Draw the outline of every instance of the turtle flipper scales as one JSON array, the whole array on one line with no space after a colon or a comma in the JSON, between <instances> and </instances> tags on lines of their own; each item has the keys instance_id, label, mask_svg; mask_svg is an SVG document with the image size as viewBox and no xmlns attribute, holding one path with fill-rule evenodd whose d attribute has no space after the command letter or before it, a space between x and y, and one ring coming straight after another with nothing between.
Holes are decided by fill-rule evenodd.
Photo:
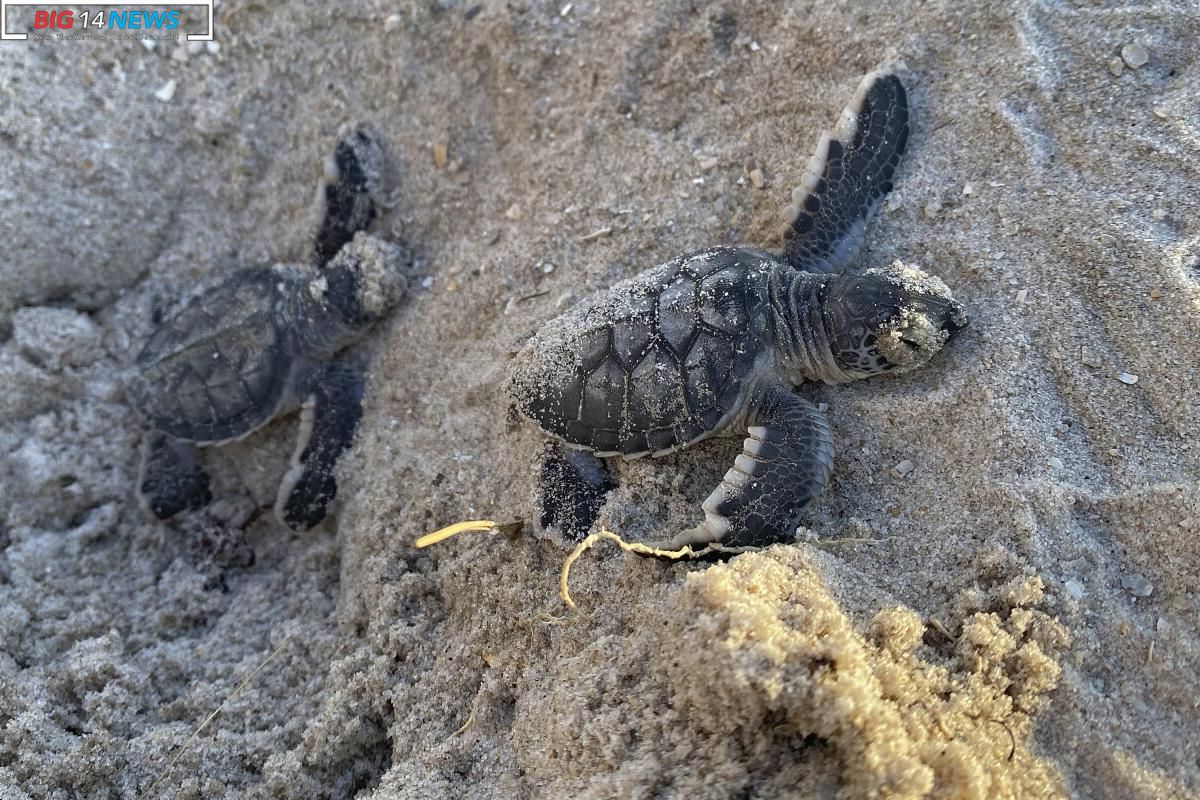
<instances>
[{"instance_id":1,"label":"turtle flipper scales","mask_svg":"<svg viewBox=\"0 0 1200 800\"><path fill-rule=\"evenodd\" d=\"M892 180L907 143L909 128L909 116L906 92L898 77L891 70L880 70L864 77L833 131L824 134L806 169L801 185L794 190L788 212L789 226L785 233L784 259L799 270L827 273L840 271L858 252L868 222L893 186Z\"/></svg>"},{"instance_id":2,"label":"turtle flipper scales","mask_svg":"<svg viewBox=\"0 0 1200 800\"><path fill-rule=\"evenodd\" d=\"M752 407L743 452L702 506L705 516L704 522L669 541L650 545L665 551L677 551L688 546L697 551L706 546L719 545L721 550L753 549L791 540L804 509L824 488L832 473L833 451L831 431L822 413L811 403L781 387L765 390Z\"/></svg>"},{"instance_id":3,"label":"turtle flipper scales","mask_svg":"<svg viewBox=\"0 0 1200 800\"><path fill-rule=\"evenodd\" d=\"M377 140L364 128L356 127L337 143L332 159L327 162L325 180L319 193L322 206L321 220L314 247L314 254L318 264L323 265L329 262L345 244L353 238L355 233L366 229L377 216L382 184L383 164L382 149Z\"/></svg>"},{"instance_id":4,"label":"turtle flipper scales","mask_svg":"<svg viewBox=\"0 0 1200 800\"><path fill-rule=\"evenodd\" d=\"M275 507L277 517L294 530L306 530L318 524L325 516L329 504L337 494L335 470L338 459L351 444L361 416L364 381L360 370L343 362L334 362L317 369L311 379L311 393L302 408L301 429L291 466L280 485Z\"/></svg>"},{"instance_id":5,"label":"turtle flipper scales","mask_svg":"<svg viewBox=\"0 0 1200 800\"><path fill-rule=\"evenodd\" d=\"M209 477L200 464L194 446L160 433L154 433L144 446L138 485L138 494L141 504L158 518L165 520L184 510L198 510L212 501Z\"/></svg>"}]
</instances>

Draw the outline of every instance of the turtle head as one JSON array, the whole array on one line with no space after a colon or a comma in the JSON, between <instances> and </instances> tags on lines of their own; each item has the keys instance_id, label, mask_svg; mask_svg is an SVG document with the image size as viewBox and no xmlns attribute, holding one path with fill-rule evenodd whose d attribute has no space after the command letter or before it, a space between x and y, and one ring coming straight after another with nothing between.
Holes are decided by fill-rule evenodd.
<instances>
[{"instance_id":1,"label":"turtle head","mask_svg":"<svg viewBox=\"0 0 1200 800\"><path fill-rule=\"evenodd\" d=\"M359 233L336 254L327 264L301 284L299 288L300 306L292 315L300 340L311 354L319 357L330 355L360 339L373 325L387 315L404 295L407 285L401 266L403 261L400 248L364 233Z\"/></svg>"},{"instance_id":2,"label":"turtle head","mask_svg":"<svg viewBox=\"0 0 1200 800\"><path fill-rule=\"evenodd\" d=\"M361 333L385 316L403 296L408 285L401 269L401 252L396 246L364 233L359 233L352 241L346 244L308 285L312 298L331 311L337 322L351 334Z\"/></svg>"},{"instance_id":3,"label":"turtle head","mask_svg":"<svg viewBox=\"0 0 1200 800\"><path fill-rule=\"evenodd\" d=\"M907 372L928 362L968 321L962 305L953 299L945 283L915 267L895 261L885 269L872 269L861 275L842 274L832 278L827 286L824 312L833 361L844 376L843 380L855 380L889 372Z\"/></svg>"}]
</instances>

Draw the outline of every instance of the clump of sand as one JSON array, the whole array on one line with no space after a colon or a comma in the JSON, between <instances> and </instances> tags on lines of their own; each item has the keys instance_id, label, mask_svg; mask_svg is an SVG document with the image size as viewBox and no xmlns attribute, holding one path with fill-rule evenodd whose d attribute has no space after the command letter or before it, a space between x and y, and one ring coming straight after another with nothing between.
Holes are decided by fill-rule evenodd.
<instances>
[{"instance_id":1,"label":"clump of sand","mask_svg":"<svg viewBox=\"0 0 1200 800\"><path fill-rule=\"evenodd\" d=\"M990 798L1063 795L1065 790L1052 764L1036 753L1029 739L1037 712L1044 708L1062 673L1056 659L1068 641L1065 627L1038 607L1044 594L1038 578L1017 578L973 599L988 606L965 617L952 643L909 608L896 605L879 610L860 632L837 597L858 594L852 576L826 555L806 547L779 547L686 575L686 582L641 616L647 634L634 634L617 650L603 638L577 656L571 669L541 683L545 697L524 705L513 724L524 767L557 796L633 796L669 785L685 796L709 796L754 790L767 797L814 778L806 773L816 765L817 783L843 787L853 796ZM770 753L791 752L791 764L776 763Z\"/></svg>"}]
</instances>

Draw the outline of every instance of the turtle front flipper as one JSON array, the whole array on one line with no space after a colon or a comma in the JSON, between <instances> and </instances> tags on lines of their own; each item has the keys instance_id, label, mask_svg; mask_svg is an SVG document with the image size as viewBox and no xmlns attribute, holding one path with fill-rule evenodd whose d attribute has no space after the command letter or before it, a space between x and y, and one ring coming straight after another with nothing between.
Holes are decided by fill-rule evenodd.
<instances>
[{"instance_id":1,"label":"turtle front flipper","mask_svg":"<svg viewBox=\"0 0 1200 800\"><path fill-rule=\"evenodd\" d=\"M194 446L157 432L144 445L137 490L141 505L159 519L165 520L184 510L198 510L212 501L209 477L200 464Z\"/></svg>"},{"instance_id":2,"label":"turtle front flipper","mask_svg":"<svg viewBox=\"0 0 1200 800\"><path fill-rule=\"evenodd\" d=\"M794 190L788 211L789 226L785 233L784 259L795 268L809 272L830 273L839 271L854 257L862 243L866 225L892 187L892 179L907 144L909 124L906 92L898 77L888 69L866 75L832 132L825 133L807 167L801 185Z\"/></svg>"},{"instance_id":3,"label":"turtle front flipper","mask_svg":"<svg viewBox=\"0 0 1200 800\"><path fill-rule=\"evenodd\" d=\"M356 128L338 143L331 160L327 162L325 180L319 196L323 205L319 229L314 246L314 254L319 266L328 263L346 243L351 240L356 232L366 229L377 215L382 184L383 154L379 143L364 129Z\"/></svg>"},{"instance_id":4,"label":"turtle front flipper","mask_svg":"<svg viewBox=\"0 0 1200 800\"><path fill-rule=\"evenodd\" d=\"M832 471L833 454L832 435L823 414L811 403L782 388L766 390L751 409L743 453L702 505L705 515L704 522L666 542L650 545L664 551L678 551L688 546L696 553L711 545L725 551L757 548L791 540L803 510L826 486Z\"/></svg>"},{"instance_id":5,"label":"turtle front flipper","mask_svg":"<svg viewBox=\"0 0 1200 800\"><path fill-rule=\"evenodd\" d=\"M360 371L348 364L337 362L319 368L311 378L311 393L302 408L300 433L289 471L281 482L275 506L276 516L293 530L306 530L318 524L325 516L329 504L337 494L335 470L338 459L351 444L361 416L364 381Z\"/></svg>"}]
</instances>

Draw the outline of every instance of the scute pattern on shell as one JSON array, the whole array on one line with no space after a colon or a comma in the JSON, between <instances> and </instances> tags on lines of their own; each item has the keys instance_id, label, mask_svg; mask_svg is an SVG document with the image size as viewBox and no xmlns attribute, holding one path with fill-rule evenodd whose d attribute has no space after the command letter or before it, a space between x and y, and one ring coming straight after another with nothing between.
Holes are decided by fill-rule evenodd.
<instances>
[{"instance_id":1,"label":"scute pattern on shell","mask_svg":"<svg viewBox=\"0 0 1200 800\"><path fill-rule=\"evenodd\" d=\"M288 332L279 330L279 306L286 277L271 269L248 269L197 297L156 331L136 359L137 375L129 381L130 397L156 428L184 441L212 443L240 437L267 422L278 410L284 398L292 357L285 349Z\"/></svg>"},{"instance_id":2,"label":"scute pattern on shell","mask_svg":"<svg viewBox=\"0 0 1200 800\"><path fill-rule=\"evenodd\" d=\"M571 443L605 454L639 455L672 449L708 436L746 399L747 381L759 358L769 354L773 330L769 320L768 277L783 266L774 257L757 251L725 247L689 254L599 293L545 326L516 357L512 375L512 390L518 406L545 429Z\"/></svg>"}]
</instances>

